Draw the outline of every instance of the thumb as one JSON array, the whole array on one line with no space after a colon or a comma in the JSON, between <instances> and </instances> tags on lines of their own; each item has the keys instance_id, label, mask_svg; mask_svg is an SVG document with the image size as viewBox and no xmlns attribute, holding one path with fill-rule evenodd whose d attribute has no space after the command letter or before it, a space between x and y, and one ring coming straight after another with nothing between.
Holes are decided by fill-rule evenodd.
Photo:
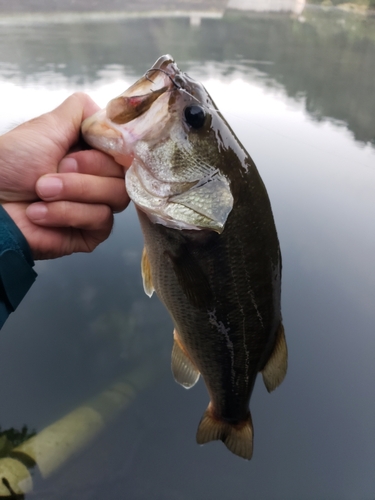
<instances>
[{"instance_id":1,"label":"thumb","mask_svg":"<svg viewBox=\"0 0 375 500\"><path fill-rule=\"evenodd\" d=\"M56 131L58 135L55 142L63 149L64 153L69 150L72 145L76 143L79 137L81 124L83 120L96 112L100 108L86 93L77 92L68 97L63 103L53 110L39 118L46 118L46 123L51 131Z\"/></svg>"}]
</instances>

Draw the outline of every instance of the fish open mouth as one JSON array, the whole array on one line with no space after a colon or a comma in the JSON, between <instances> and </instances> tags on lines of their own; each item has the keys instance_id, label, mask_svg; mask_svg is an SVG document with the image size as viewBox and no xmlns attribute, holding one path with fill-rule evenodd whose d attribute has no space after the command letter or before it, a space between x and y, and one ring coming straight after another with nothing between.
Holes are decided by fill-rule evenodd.
<instances>
[{"instance_id":1,"label":"fish open mouth","mask_svg":"<svg viewBox=\"0 0 375 500\"><path fill-rule=\"evenodd\" d=\"M166 94L178 86L174 78L180 73L171 56L162 56L146 74L120 95L110 101L105 109L99 111L84 121L82 125L82 132L87 142L93 147L109 153L121 164L128 167L130 162L123 163L122 158L131 155L133 144L143 136L150 127L149 123L158 123L161 118L163 107L162 103L158 106L152 106L160 98L165 101L170 100ZM142 119L148 115L148 119ZM131 125L127 126L131 121Z\"/></svg>"},{"instance_id":2,"label":"fish open mouth","mask_svg":"<svg viewBox=\"0 0 375 500\"><path fill-rule=\"evenodd\" d=\"M108 103L106 110L107 118L117 124L125 124L137 118L146 112L157 99L169 89L165 86L156 90L151 90L150 92L143 95L134 95L128 96L123 94L112 100Z\"/></svg>"},{"instance_id":3,"label":"fish open mouth","mask_svg":"<svg viewBox=\"0 0 375 500\"><path fill-rule=\"evenodd\" d=\"M137 118L149 110L152 105L160 96L174 88L181 88L175 79L179 71L171 56L162 56L146 74L119 96L111 100L108 104L106 110L106 114L108 119L117 124L125 124Z\"/></svg>"}]
</instances>

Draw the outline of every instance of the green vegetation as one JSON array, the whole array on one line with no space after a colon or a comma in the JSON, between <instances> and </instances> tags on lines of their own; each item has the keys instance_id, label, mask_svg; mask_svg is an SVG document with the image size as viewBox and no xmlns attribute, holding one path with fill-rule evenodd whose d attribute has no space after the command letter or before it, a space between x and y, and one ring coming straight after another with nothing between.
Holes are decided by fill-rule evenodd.
<instances>
[{"instance_id":1,"label":"green vegetation","mask_svg":"<svg viewBox=\"0 0 375 500\"><path fill-rule=\"evenodd\" d=\"M21 444L25 441L32 437L36 434L35 431L29 431L27 426L25 425L19 430L13 428L13 427L6 430L2 430L0 426L0 458L8 456L13 449Z\"/></svg>"},{"instance_id":2,"label":"green vegetation","mask_svg":"<svg viewBox=\"0 0 375 500\"><path fill-rule=\"evenodd\" d=\"M307 0L307 3L311 4L320 5L325 7L329 7L334 6L345 8L347 10L357 11L359 12L370 9L375 9L375 0L349 0L351 1L345 0Z\"/></svg>"}]
</instances>

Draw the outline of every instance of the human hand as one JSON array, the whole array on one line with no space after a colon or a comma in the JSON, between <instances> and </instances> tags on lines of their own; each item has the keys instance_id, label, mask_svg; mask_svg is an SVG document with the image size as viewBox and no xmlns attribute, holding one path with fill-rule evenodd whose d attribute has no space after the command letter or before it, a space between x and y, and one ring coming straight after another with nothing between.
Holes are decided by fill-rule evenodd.
<instances>
[{"instance_id":1,"label":"human hand","mask_svg":"<svg viewBox=\"0 0 375 500\"><path fill-rule=\"evenodd\" d=\"M54 110L19 126L0 137L0 202L27 239L35 259L53 258L77 252L89 252L109 236L113 223L113 212L123 211L130 202L125 189L123 168L107 155L95 150L83 150L68 154L72 147L79 140L80 127L83 120L97 111L98 107L87 95L80 93L72 95Z\"/></svg>"}]
</instances>

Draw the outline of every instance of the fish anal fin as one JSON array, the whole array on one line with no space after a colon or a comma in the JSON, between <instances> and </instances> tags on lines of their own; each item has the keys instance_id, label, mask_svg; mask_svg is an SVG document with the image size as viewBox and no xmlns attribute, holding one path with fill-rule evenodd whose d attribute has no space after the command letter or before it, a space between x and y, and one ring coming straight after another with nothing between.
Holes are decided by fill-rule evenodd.
<instances>
[{"instance_id":1,"label":"fish anal fin","mask_svg":"<svg viewBox=\"0 0 375 500\"><path fill-rule=\"evenodd\" d=\"M245 459L251 460L253 451L253 427L250 412L249 413L247 419L236 424L229 423L216 417L213 412L210 404L204 414L198 427L196 438L197 444L204 444L216 440L221 440L231 452Z\"/></svg>"},{"instance_id":2,"label":"fish anal fin","mask_svg":"<svg viewBox=\"0 0 375 500\"><path fill-rule=\"evenodd\" d=\"M282 323L280 322L276 337L275 346L265 366L262 371L263 380L268 392L272 391L282 383L287 371L288 357L286 340Z\"/></svg>"},{"instance_id":3,"label":"fish anal fin","mask_svg":"<svg viewBox=\"0 0 375 500\"><path fill-rule=\"evenodd\" d=\"M172 372L176 382L183 386L184 388L188 389L192 387L196 384L198 380L200 375L199 371L191 360L186 351L183 347L176 331L174 331L174 342L172 352L172 363L171 361Z\"/></svg>"},{"instance_id":4,"label":"fish anal fin","mask_svg":"<svg viewBox=\"0 0 375 500\"><path fill-rule=\"evenodd\" d=\"M143 285L145 293L150 297L151 297L154 291L154 289L151 276L151 268L150 264L146 250L145 246L142 253L141 266L141 270L143 282Z\"/></svg>"}]
</instances>

